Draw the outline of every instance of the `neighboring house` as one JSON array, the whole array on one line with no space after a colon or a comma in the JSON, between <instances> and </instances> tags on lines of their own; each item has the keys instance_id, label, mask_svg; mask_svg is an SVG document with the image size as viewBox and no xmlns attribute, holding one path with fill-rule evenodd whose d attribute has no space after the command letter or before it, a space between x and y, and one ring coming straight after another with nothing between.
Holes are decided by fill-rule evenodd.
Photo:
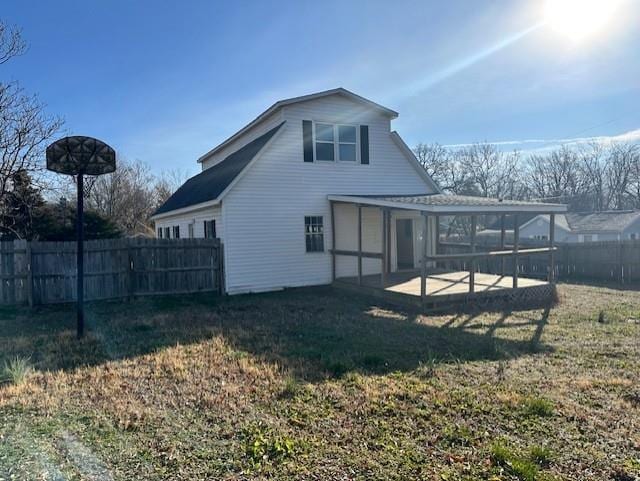
<instances>
[{"instance_id":1,"label":"neighboring house","mask_svg":"<svg viewBox=\"0 0 640 481\"><path fill-rule=\"evenodd\" d=\"M153 215L158 237L219 237L224 245L225 286L228 293L256 292L288 287L328 284L333 278L356 275L357 258L329 252L333 249L357 250L358 244L358 210L362 216L361 255L363 275L381 272L380 251L389 252L383 258L390 271L420 268L423 252L425 212L461 212L524 209L533 212L551 212L554 206L528 203L444 196L396 132L391 130L391 120L398 116L396 112L339 87L331 90L277 102L236 133L200 158L203 171L187 181ZM431 236L435 233L434 217L427 226ZM385 225L383 213L394 209ZM433 253L433 242L428 242L427 251ZM389 234L381 235L386 224ZM365 253L378 253L376 258Z\"/></svg>"},{"instance_id":2,"label":"neighboring house","mask_svg":"<svg viewBox=\"0 0 640 481\"><path fill-rule=\"evenodd\" d=\"M555 218L555 241L563 243L581 243L586 242L640 239L640 211L606 211L594 213L573 213L557 214ZM549 237L549 215L536 215L520 225L519 235L521 239L548 241ZM500 233L499 226L495 223L477 234L481 237L499 237ZM507 225L506 234L509 239L513 239L513 225Z\"/></svg>"},{"instance_id":3,"label":"neighboring house","mask_svg":"<svg viewBox=\"0 0 640 481\"><path fill-rule=\"evenodd\" d=\"M555 238L558 242L571 243L636 239L640 239L640 211L607 211L594 213L568 213L556 215L555 224ZM549 215L539 215L520 226L520 238L548 240L549 232Z\"/></svg>"}]
</instances>

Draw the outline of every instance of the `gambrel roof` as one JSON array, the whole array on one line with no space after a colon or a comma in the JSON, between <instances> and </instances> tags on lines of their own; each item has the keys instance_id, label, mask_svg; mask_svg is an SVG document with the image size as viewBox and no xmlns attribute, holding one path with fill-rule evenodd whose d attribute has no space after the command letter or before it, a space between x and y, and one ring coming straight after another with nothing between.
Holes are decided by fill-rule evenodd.
<instances>
[{"instance_id":1,"label":"gambrel roof","mask_svg":"<svg viewBox=\"0 0 640 481\"><path fill-rule=\"evenodd\" d=\"M399 113L358 95L346 89L340 87L320 92L281 100L276 102L241 129L198 159L199 164L206 159L230 144L256 125L284 106L334 95L339 95L378 111L392 119L397 118Z\"/></svg>"},{"instance_id":2,"label":"gambrel roof","mask_svg":"<svg viewBox=\"0 0 640 481\"><path fill-rule=\"evenodd\" d=\"M186 181L163 205L156 210L154 216L174 210L214 201L227 189L236 178L260 152L281 128L284 122L253 140L246 145L231 154L217 164L205 170Z\"/></svg>"}]
</instances>

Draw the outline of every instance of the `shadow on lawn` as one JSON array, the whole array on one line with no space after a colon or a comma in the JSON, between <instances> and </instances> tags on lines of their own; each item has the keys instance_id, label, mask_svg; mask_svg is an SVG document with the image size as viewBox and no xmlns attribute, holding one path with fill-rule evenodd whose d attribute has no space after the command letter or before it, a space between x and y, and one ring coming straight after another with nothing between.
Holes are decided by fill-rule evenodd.
<instances>
[{"instance_id":1,"label":"shadow on lawn","mask_svg":"<svg viewBox=\"0 0 640 481\"><path fill-rule=\"evenodd\" d=\"M199 342L221 334L235 350L249 353L269 362L276 362L296 376L311 380L339 376L351 371L378 373L413 370L425 363L454 362L501 359L551 349L539 343L550 310L533 312L539 318L517 324L508 322L509 311L483 315L480 325L477 320L480 313L455 314L421 321L418 313L386 306L370 299L327 288L312 288L273 293L216 299L206 295L141 299L133 302L105 302L89 304L87 309L88 337L80 342L75 340L73 308L67 306L32 309L0 310L0 360L15 356L29 357L36 368L44 370L69 369L147 354L168 346ZM524 329L522 338L495 338L495 330L519 326Z\"/></svg>"}]
</instances>

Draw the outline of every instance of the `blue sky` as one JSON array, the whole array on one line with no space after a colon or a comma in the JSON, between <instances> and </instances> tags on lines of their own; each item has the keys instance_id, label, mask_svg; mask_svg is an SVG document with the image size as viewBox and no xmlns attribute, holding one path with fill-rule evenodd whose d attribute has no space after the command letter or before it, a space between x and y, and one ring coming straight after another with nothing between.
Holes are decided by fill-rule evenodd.
<instances>
[{"instance_id":1,"label":"blue sky","mask_svg":"<svg viewBox=\"0 0 640 481\"><path fill-rule=\"evenodd\" d=\"M70 1L4 0L0 16L6 23L19 25L31 47L28 54L0 67L0 78L16 80L46 103L50 112L65 117L68 133L97 136L111 144L126 158L146 160L155 171L175 169L198 172L197 158L279 99L342 86L400 112L393 125L410 145L425 142L464 144L480 141L502 142L505 149L541 150L573 138L623 135L640 139L640 1L625 0L608 29L578 43L543 25L541 0L391 1L189 1L114 0Z\"/></svg>"}]
</instances>

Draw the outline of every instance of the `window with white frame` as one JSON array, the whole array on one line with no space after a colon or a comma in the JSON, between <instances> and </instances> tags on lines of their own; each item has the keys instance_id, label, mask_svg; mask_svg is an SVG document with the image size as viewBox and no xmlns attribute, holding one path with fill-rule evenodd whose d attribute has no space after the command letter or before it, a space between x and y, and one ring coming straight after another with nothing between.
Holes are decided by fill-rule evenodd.
<instances>
[{"instance_id":1,"label":"window with white frame","mask_svg":"<svg viewBox=\"0 0 640 481\"><path fill-rule=\"evenodd\" d=\"M180 238L180 227L178 226L173 226L173 238L177 239Z\"/></svg>"},{"instance_id":2,"label":"window with white frame","mask_svg":"<svg viewBox=\"0 0 640 481\"><path fill-rule=\"evenodd\" d=\"M356 126L324 123L319 122L315 124L315 159L319 161L332 161L336 160L352 162L357 162L357 144L358 142Z\"/></svg>"},{"instance_id":3,"label":"window with white frame","mask_svg":"<svg viewBox=\"0 0 640 481\"><path fill-rule=\"evenodd\" d=\"M164 230L164 238L170 239L170 227L165 227Z\"/></svg>"},{"instance_id":4,"label":"window with white frame","mask_svg":"<svg viewBox=\"0 0 640 481\"><path fill-rule=\"evenodd\" d=\"M157 237L161 239L162 237L163 239L163 229L160 227L158 227L157 230Z\"/></svg>"},{"instance_id":5,"label":"window with white frame","mask_svg":"<svg viewBox=\"0 0 640 481\"><path fill-rule=\"evenodd\" d=\"M323 220L323 216L304 216L305 228L305 234L306 252L324 252L324 241Z\"/></svg>"},{"instance_id":6,"label":"window with white frame","mask_svg":"<svg viewBox=\"0 0 640 481\"><path fill-rule=\"evenodd\" d=\"M194 238L194 223L189 223L188 226L188 237L190 238Z\"/></svg>"}]
</instances>

